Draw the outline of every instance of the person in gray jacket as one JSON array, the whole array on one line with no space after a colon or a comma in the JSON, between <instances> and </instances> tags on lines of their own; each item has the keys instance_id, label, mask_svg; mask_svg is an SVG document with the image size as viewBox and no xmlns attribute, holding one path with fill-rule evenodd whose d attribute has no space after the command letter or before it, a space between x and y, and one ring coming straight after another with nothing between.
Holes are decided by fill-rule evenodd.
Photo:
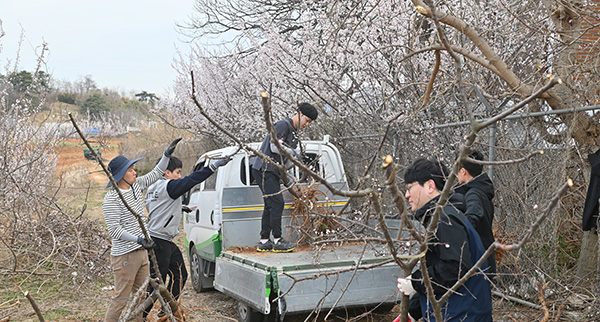
<instances>
[{"instance_id":1,"label":"person in gray jacket","mask_svg":"<svg viewBox=\"0 0 600 322\"><path fill-rule=\"evenodd\" d=\"M183 178L181 177L182 161L176 157L171 157L164 176L148 188L145 200L146 207L148 211L148 231L156 245L154 250L156 255L160 273L164 282L169 275L168 289L176 300L178 299L187 279L187 272L182 253L173 240L179 233L179 228L182 212L182 196L195 186L208 178L216 171L218 167L226 165L231 158L213 160L204 167ZM144 318L151 311L152 305L144 311ZM152 266L150 272L152 277L157 277ZM152 286L148 284L149 295L153 290Z\"/></svg>"}]
</instances>

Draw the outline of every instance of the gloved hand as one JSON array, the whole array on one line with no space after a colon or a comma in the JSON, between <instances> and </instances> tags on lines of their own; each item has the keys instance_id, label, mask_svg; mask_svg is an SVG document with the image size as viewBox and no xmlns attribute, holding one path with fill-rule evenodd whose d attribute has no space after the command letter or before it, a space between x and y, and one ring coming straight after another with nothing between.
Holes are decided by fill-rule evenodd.
<instances>
[{"instance_id":1,"label":"gloved hand","mask_svg":"<svg viewBox=\"0 0 600 322\"><path fill-rule=\"evenodd\" d=\"M398 278L398 289L405 295L410 295L416 292L412 285L411 277L409 276L405 278Z\"/></svg>"},{"instance_id":2,"label":"gloved hand","mask_svg":"<svg viewBox=\"0 0 600 322\"><path fill-rule=\"evenodd\" d=\"M148 250L149 249L155 248L156 246L155 242L152 239L148 240L142 237L138 237L137 242L138 244L142 245L142 247Z\"/></svg>"},{"instance_id":3,"label":"gloved hand","mask_svg":"<svg viewBox=\"0 0 600 322\"><path fill-rule=\"evenodd\" d=\"M209 166L212 171L215 172L217 168L225 165L231 161L232 157L231 156L223 159L212 160Z\"/></svg>"},{"instance_id":4,"label":"gloved hand","mask_svg":"<svg viewBox=\"0 0 600 322\"><path fill-rule=\"evenodd\" d=\"M300 147L296 147L298 148L294 149L294 156L298 159L299 159L301 155L301 151Z\"/></svg>"},{"instance_id":5,"label":"gloved hand","mask_svg":"<svg viewBox=\"0 0 600 322\"><path fill-rule=\"evenodd\" d=\"M284 166L286 170L288 170L294 167L294 164L288 159L286 159L285 162Z\"/></svg>"},{"instance_id":6,"label":"gloved hand","mask_svg":"<svg viewBox=\"0 0 600 322\"><path fill-rule=\"evenodd\" d=\"M288 175L287 178L288 180L287 184L284 184L285 187L288 188L292 187L296 182L295 183L295 178L292 176Z\"/></svg>"},{"instance_id":7,"label":"gloved hand","mask_svg":"<svg viewBox=\"0 0 600 322\"><path fill-rule=\"evenodd\" d=\"M164 155L167 157L171 157L177 145L182 139L183 138L178 138L171 142L170 144L164 152Z\"/></svg>"},{"instance_id":8,"label":"gloved hand","mask_svg":"<svg viewBox=\"0 0 600 322\"><path fill-rule=\"evenodd\" d=\"M295 150L288 147L284 147L285 151L293 157L296 158L296 154Z\"/></svg>"}]
</instances>

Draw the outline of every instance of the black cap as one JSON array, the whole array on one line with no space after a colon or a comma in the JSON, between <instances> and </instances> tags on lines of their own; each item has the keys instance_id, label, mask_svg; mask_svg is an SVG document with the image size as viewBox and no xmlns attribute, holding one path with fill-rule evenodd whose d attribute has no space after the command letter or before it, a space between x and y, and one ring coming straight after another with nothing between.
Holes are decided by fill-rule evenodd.
<instances>
[{"instance_id":1,"label":"black cap","mask_svg":"<svg viewBox=\"0 0 600 322\"><path fill-rule=\"evenodd\" d=\"M318 115L318 112L314 106L308 103L301 103L298 105L298 109L300 113L307 116L312 120L316 120Z\"/></svg>"}]
</instances>

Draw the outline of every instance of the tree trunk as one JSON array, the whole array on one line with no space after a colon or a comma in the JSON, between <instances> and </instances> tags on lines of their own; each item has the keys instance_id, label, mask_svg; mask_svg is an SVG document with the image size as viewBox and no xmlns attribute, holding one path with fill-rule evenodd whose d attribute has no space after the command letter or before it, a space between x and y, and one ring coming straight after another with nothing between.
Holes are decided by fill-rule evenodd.
<instances>
[{"instance_id":1,"label":"tree trunk","mask_svg":"<svg viewBox=\"0 0 600 322\"><path fill-rule=\"evenodd\" d=\"M582 238L582 242L581 249L578 262L577 272L576 273L577 277L582 278L594 279L598 273L592 275L591 272L597 269L598 261L598 257L597 250L599 249L598 244L598 236L594 227L591 231L585 231Z\"/></svg>"},{"instance_id":2,"label":"tree trunk","mask_svg":"<svg viewBox=\"0 0 600 322\"><path fill-rule=\"evenodd\" d=\"M562 42L568 45L561 49L556 66L556 72L566 85L549 91L552 98L546 100L553 109L560 109L584 106L586 101L572 91L578 80L574 78L576 66L573 62L577 61L577 57L581 50L581 46L578 40L581 36L582 15L580 11L586 6L583 0L560 1L552 0L542 0L549 13L550 17ZM592 153L598 149L598 139L600 135L599 123L583 112L572 114L566 114L559 117L570 128L570 135L574 140L583 154ZM590 274L597 268L599 255L598 238L594 231L586 231L583 235L579 260L577 270L577 276L581 277L596 278ZM580 165L580 169L587 169L587 165Z\"/></svg>"}]
</instances>

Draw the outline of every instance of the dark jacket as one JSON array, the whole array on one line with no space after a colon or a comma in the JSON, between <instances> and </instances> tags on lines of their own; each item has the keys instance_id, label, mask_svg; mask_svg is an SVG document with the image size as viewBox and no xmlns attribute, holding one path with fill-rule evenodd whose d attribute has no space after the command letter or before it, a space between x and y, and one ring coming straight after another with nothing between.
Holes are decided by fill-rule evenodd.
<instances>
[{"instance_id":1,"label":"dark jacket","mask_svg":"<svg viewBox=\"0 0 600 322\"><path fill-rule=\"evenodd\" d=\"M278 121L273 125L278 139L282 144L295 149L298 145L298 140L296 134L297 131L291 118L287 118ZM260 151L274 161L280 164L285 164L286 158L281 154L271 151L271 145L272 141L270 135L267 135L261 144ZM257 156L252 166L254 169L273 172L279 174L275 167Z\"/></svg>"},{"instance_id":2,"label":"dark jacket","mask_svg":"<svg viewBox=\"0 0 600 322\"><path fill-rule=\"evenodd\" d=\"M484 253L484 248L478 235L463 213L452 204L461 202L460 197L452 196L447 205L443 208L435 235L429 242L425 257L427 269L433 285L436 298L438 298L462 276L463 276ZM452 295L445 302L443 310L444 321L485 322L492 322L492 308L490 284L483 274L477 274L472 277ZM418 270L412 274L414 288L421 295L420 299L424 321L435 322L432 308L427 299L425 285L416 279L422 279L422 272ZM415 213L416 218L426 226L429 224L438 198L434 198ZM488 268L485 263L481 269Z\"/></svg>"},{"instance_id":3,"label":"dark jacket","mask_svg":"<svg viewBox=\"0 0 600 322\"><path fill-rule=\"evenodd\" d=\"M464 195L464 200L466 208L465 215L479 235L486 250L495 240L493 233L492 227L494 216L494 207L492 199L494 198L494 184L486 173L482 173L464 185L456 189L456 192ZM495 256L488 257L489 271L492 274L496 272L496 265Z\"/></svg>"},{"instance_id":4,"label":"dark jacket","mask_svg":"<svg viewBox=\"0 0 600 322\"><path fill-rule=\"evenodd\" d=\"M600 149L594 153L587 156L591 166L591 174L584 207L582 219L582 229L587 232L593 228L597 228L597 223L599 212L600 183L600 182Z\"/></svg>"}]
</instances>

